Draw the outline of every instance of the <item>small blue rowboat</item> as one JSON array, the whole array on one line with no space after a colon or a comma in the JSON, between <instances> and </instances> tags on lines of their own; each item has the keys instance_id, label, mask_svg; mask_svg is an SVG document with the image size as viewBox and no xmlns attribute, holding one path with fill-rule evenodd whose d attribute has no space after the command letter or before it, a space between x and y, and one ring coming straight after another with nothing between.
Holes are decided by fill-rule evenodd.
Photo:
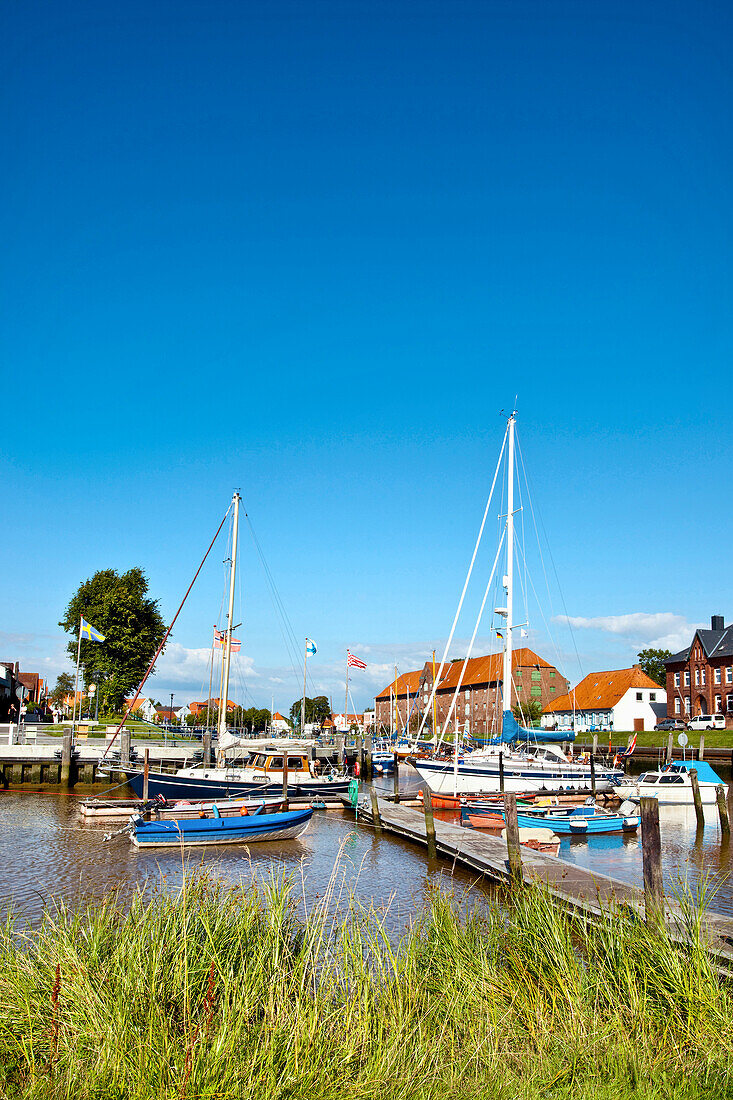
<instances>
[{"instance_id":1,"label":"small blue rowboat","mask_svg":"<svg viewBox=\"0 0 733 1100\"><path fill-rule=\"evenodd\" d=\"M214 805L211 817L160 821L146 821L138 814L131 819L131 839L133 844L140 848L191 845L218 845L292 839L299 837L307 828L314 811L311 807L290 811L268 814L262 813L262 808L245 816L222 817Z\"/></svg>"},{"instance_id":2,"label":"small blue rowboat","mask_svg":"<svg viewBox=\"0 0 733 1100\"><path fill-rule=\"evenodd\" d=\"M541 824L551 828L556 834L586 836L590 835L635 832L639 825L639 817L616 814L601 810L593 806L581 806L570 810L551 808L517 812L518 825L527 827L536 826Z\"/></svg>"}]
</instances>

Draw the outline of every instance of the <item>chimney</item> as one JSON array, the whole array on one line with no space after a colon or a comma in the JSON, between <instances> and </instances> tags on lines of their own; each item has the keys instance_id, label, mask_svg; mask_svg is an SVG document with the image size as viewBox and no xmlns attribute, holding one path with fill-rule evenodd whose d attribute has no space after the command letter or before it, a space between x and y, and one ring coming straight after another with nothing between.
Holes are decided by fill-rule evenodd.
<instances>
[{"instance_id":1,"label":"chimney","mask_svg":"<svg viewBox=\"0 0 733 1100\"><path fill-rule=\"evenodd\" d=\"M711 615L711 629L714 631L722 631L725 629L724 622L724 617L721 615Z\"/></svg>"}]
</instances>

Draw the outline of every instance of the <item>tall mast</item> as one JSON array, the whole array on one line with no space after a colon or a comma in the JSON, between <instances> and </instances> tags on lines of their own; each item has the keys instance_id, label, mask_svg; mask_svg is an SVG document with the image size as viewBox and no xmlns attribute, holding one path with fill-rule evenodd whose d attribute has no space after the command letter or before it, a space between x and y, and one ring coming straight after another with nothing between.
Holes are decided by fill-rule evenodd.
<instances>
[{"instance_id":1,"label":"tall mast","mask_svg":"<svg viewBox=\"0 0 733 1100\"><path fill-rule=\"evenodd\" d=\"M229 686L231 651L236 573L239 509L240 499L239 493L235 492L233 496L234 512L232 542L232 556L230 576L230 585L227 628L222 687L222 697L220 701L218 728L219 740L226 731L227 705Z\"/></svg>"},{"instance_id":2,"label":"tall mast","mask_svg":"<svg viewBox=\"0 0 733 1100\"><path fill-rule=\"evenodd\" d=\"M348 722L348 699L349 677L349 652L347 648L346 673L346 683L345 700L344 721L345 731L348 732L349 725Z\"/></svg>"},{"instance_id":3,"label":"tall mast","mask_svg":"<svg viewBox=\"0 0 733 1100\"><path fill-rule=\"evenodd\" d=\"M514 547L514 437L515 415L513 411L508 422L507 493L506 553L507 557L507 570L504 579L506 594L506 639L504 652L502 697L503 711L511 710L512 698L512 640L513 618L513 569Z\"/></svg>"},{"instance_id":4,"label":"tall mast","mask_svg":"<svg viewBox=\"0 0 733 1100\"><path fill-rule=\"evenodd\" d=\"M306 637L305 641L304 654L303 690L301 702L301 712L300 735L301 739L305 736L304 732L305 722L305 709L307 664L308 644L309 639Z\"/></svg>"}]
</instances>

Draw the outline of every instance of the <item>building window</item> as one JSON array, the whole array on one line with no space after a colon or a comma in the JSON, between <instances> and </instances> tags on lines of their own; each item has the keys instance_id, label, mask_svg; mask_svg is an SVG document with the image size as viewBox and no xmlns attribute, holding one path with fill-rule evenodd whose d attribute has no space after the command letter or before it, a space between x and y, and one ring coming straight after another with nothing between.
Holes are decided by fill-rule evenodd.
<instances>
[{"instance_id":1,"label":"building window","mask_svg":"<svg viewBox=\"0 0 733 1100\"><path fill-rule=\"evenodd\" d=\"M722 669L719 667L714 670L714 682L716 685L721 684L722 678Z\"/></svg>"},{"instance_id":2,"label":"building window","mask_svg":"<svg viewBox=\"0 0 733 1100\"><path fill-rule=\"evenodd\" d=\"M701 681L701 685L705 687L706 681L706 669L703 667L700 672Z\"/></svg>"},{"instance_id":3,"label":"building window","mask_svg":"<svg viewBox=\"0 0 733 1100\"><path fill-rule=\"evenodd\" d=\"M654 692L650 692L649 699L650 702L655 702L656 700L656 693Z\"/></svg>"},{"instance_id":4,"label":"building window","mask_svg":"<svg viewBox=\"0 0 733 1100\"><path fill-rule=\"evenodd\" d=\"M556 672L553 670L552 669L549 673L549 677L551 678L555 678L556 676Z\"/></svg>"},{"instance_id":5,"label":"building window","mask_svg":"<svg viewBox=\"0 0 733 1100\"><path fill-rule=\"evenodd\" d=\"M641 692L636 692L636 700L639 701L643 701L643 693Z\"/></svg>"},{"instance_id":6,"label":"building window","mask_svg":"<svg viewBox=\"0 0 733 1100\"><path fill-rule=\"evenodd\" d=\"M675 701L675 714L680 714L681 712L681 703L679 698L675 698L674 703Z\"/></svg>"},{"instance_id":7,"label":"building window","mask_svg":"<svg viewBox=\"0 0 733 1100\"><path fill-rule=\"evenodd\" d=\"M700 669L696 668L694 674L694 678L695 686L699 686L700 681L699 680L699 670Z\"/></svg>"},{"instance_id":8,"label":"building window","mask_svg":"<svg viewBox=\"0 0 733 1100\"><path fill-rule=\"evenodd\" d=\"M684 686L689 688L690 684L690 674L689 670L685 670L684 675Z\"/></svg>"},{"instance_id":9,"label":"building window","mask_svg":"<svg viewBox=\"0 0 733 1100\"><path fill-rule=\"evenodd\" d=\"M730 684L733 683L733 666L727 666L726 669L726 684Z\"/></svg>"},{"instance_id":10,"label":"building window","mask_svg":"<svg viewBox=\"0 0 733 1100\"><path fill-rule=\"evenodd\" d=\"M674 676L674 686L677 688L681 687L680 686L680 673L675 671Z\"/></svg>"},{"instance_id":11,"label":"building window","mask_svg":"<svg viewBox=\"0 0 733 1100\"><path fill-rule=\"evenodd\" d=\"M691 713L691 702L690 697L685 697L685 714L688 715Z\"/></svg>"},{"instance_id":12,"label":"building window","mask_svg":"<svg viewBox=\"0 0 733 1100\"><path fill-rule=\"evenodd\" d=\"M715 694L715 712L722 713L722 699L721 695Z\"/></svg>"},{"instance_id":13,"label":"building window","mask_svg":"<svg viewBox=\"0 0 733 1100\"><path fill-rule=\"evenodd\" d=\"M728 713L733 713L733 694L729 694L727 697L727 709Z\"/></svg>"}]
</instances>

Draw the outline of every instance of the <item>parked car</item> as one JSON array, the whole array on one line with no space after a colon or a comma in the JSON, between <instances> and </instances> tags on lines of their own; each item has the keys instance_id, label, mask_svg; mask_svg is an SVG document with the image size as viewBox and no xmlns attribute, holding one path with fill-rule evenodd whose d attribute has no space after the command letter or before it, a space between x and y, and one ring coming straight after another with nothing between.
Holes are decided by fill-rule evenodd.
<instances>
[{"instance_id":1,"label":"parked car","mask_svg":"<svg viewBox=\"0 0 733 1100\"><path fill-rule=\"evenodd\" d=\"M687 730L702 730L725 729L725 715L720 712L715 714L705 714L697 715L690 720L687 724Z\"/></svg>"},{"instance_id":2,"label":"parked car","mask_svg":"<svg viewBox=\"0 0 733 1100\"><path fill-rule=\"evenodd\" d=\"M686 729L686 723L680 719L672 718L667 718L657 723L654 727L654 731L682 731Z\"/></svg>"}]
</instances>

